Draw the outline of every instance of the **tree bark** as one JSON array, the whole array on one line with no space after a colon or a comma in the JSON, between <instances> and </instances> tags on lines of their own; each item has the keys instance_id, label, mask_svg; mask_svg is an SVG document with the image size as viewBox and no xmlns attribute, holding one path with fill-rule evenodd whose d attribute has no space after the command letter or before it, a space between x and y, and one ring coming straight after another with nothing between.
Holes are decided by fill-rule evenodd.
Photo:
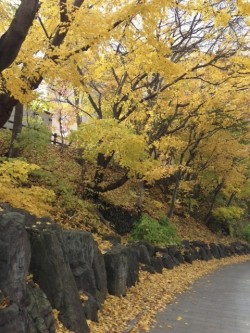
<instances>
[{"instance_id":1,"label":"tree bark","mask_svg":"<svg viewBox=\"0 0 250 333\"><path fill-rule=\"evenodd\" d=\"M98 188L101 182L103 181L104 177L104 171L108 166L113 157L114 153L106 157L104 154L100 153L99 153L97 157L97 169L95 173L94 180L94 188Z\"/></svg>"},{"instance_id":2,"label":"tree bark","mask_svg":"<svg viewBox=\"0 0 250 333\"><path fill-rule=\"evenodd\" d=\"M39 7L39 0L22 0L20 5L16 12L14 17L7 31L1 36L0 41L0 72L9 67L13 63L16 58L32 24ZM14 97L12 97L10 92L6 91L0 95L0 129L8 120L12 112L13 108L18 102Z\"/></svg>"},{"instance_id":3,"label":"tree bark","mask_svg":"<svg viewBox=\"0 0 250 333\"><path fill-rule=\"evenodd\" d=\"M8 153L8 157L17 157L18 153L18 151L15 147L14 149L14 142L16 139L19 133L21 133L22 129L23 115L23 105L20 103L19 102L16 106L15 111L13 127L10 148Z\"/></svg>"},{"instance_id":4,"label":"tree bark","mask_svg":"<svg viewBox=\"0 0 250 333\"><path fill-rule=\"evenodd\" d=\"M12 111L14 107L18 102L15 98L10 95L10 93L8 93L0 95L0 128L2 128L9 119L11 115Z\"/></svg>"},{"instance_id":5,"label":"tree bark","mask_svg":"<svg viewBox=\"0 0 250 333\"><path fill-rule=\"evenodd\" d=\"M93 188L95 192L102 193L103 193L114 190L122 186L129 180L128 173L127 171L122 177L107 185L102 187L102 186L98 185L100 186L97 185Z\"/></svg>"},{"instance_id":6,"label":"tree bark","mask_svg":"<svg viewBox=\"0 0 250 333\"><path fill-rule=\"evenodd\" d=\"M179 170L176 175L175 180L175 185L172 196L171 201L171 202L167 215L170 219L172 217L174 212L176 199L177 199L178 189L179 191L180 182L182 174L183 173Z\"/></svg>"},{"instance_id":7,"label":"tree bark","mask_svg":"<svg viewBox=\"0 0 250 333\"><path fill-rule=\"evenodd\" d=\"M214 191L214 192L211 202L208 213L207 214L205 220L205 225L208 225L210 221L211 217L211 214L213 209L218 195L223 187L224 183L225 182L220 182L222 183L219 183Z\"/></svg>"},{"instance_id":8,"label":"tree bark","mask_svg":"<svg viewBox=\"0 0 250 333\"><path fill-rule=\"evenodd\" d=\"M22 0L20 5L16 12L14 17L7 31L1 36L0 41L0 71L2 71L10 66L16 58L32 24L36 14L39 7L39 0Z\"/></svg>"},{"instance_id":9,"label":"tree bark","mask_svg":"<svg viewBox=\"0 0 250 333\"><path fill-rule=\"evenodd\" d=\"M139 182L139 188L136 205L138 211L141 212L143 208L143 202L145 194L145 182L142 178Z\"/></svg>"},{"instance_id":10,"label":"tree bark","mask_svg":"<svg viewBox=\"0 0 250 333\"><path fill-rule=\"evenodd\" d=\"M230 207L231 204L236 194L236 193L233 192L230 197L227 204L227 207Z\"/></svg>"},{"instance_id":11,"label":"tree bark","mask_svg":"<svg viewBox=\"0 0 250 333\"><path fill-rule=\"evenodd\" d=\"M37 12L39 8L39 0L22 0L20 5L16 12L14 17L7 31L1 36L0 41L0 72L9 67L13 62L16 58L34 20ZM0 128L4 126L4 125L8 120L14 107L18 102L15 98L11 97L11 93L8 91L4 91L0 96ZM60 46L63 42L66 35L68 31L68 26L64 33L61 33L61 26L59 25L54 37L52 41L52 46ZM40 75L35 79L30 81L30 89L35 89L39 86L43 79L44 78ZM77 8L80 8L84 0L75 0L73 5ZM2 82L2 83L4 87L4 82Z\"/></svg>"},{"instance_id":12,"label":"tree bark","mask_svg":"<svg viewBox=\"0 0 250 333\"><path fill-rule=\"evenodd\" d=\"M75 104L77 108L76 118L77 128L78 129L82 122L82 119L79 113L80 99L80 97L78 92L75 88L74 91Z\"/></svg>"},{"instance_id":13,"label":"tree bark","mask_svg":"<svg viewBox=\"0 0 250 333\"><path fill-rule=\"evenodd\" d=\"M0 73L11 65L16 58L34 20L39 8L39 0L22 0L8 29L0 38ZM67 10L66 1L62 0L59 1L60 11L60 18L61 22L58 26L52 39L50 47L57 47L61 46L69 30L71 22L69 19ZM11 97L11 92L6 90L2 80L2 87L3 92L0 96L0 129L8 121L14 106L19 102L15 98ZM30 89L34 90L39 86L43 79L43 77L39 71L36 78L27 79ZM90 45L86 45L71 53L70 51L66 58L67 60L72 54L87 51L90 47ZM80 8L84 2L84 0L73 0L73 12ZM109 31L113 29L123 21L121 19L113 24ZM58 60L58 56L51 56L51 59L56 62ZM46 53L44 57L48 57Z\"/></svg>"}]
</instances>

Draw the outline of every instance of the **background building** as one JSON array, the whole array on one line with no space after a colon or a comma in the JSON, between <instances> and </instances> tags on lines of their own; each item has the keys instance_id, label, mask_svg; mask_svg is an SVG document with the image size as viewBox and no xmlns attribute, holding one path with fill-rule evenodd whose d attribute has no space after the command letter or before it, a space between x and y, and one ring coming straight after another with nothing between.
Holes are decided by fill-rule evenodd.
<instances>
[{"instance_id":1,"label":"background building","mask_svg":"<svg viewBox=\"0 0 250 333\"><path fill-rule=\"evenodd\" d=\"M22 125L23 127L27 127L29 123L29 120L35 116L37 116L38 114L38 113L35 112L24 108L23 113ZM51 128L52 128L52 117L51 113L47 111L43 111L42 113L39 112L39 115L43 120L45 124ZM13 130L14 120L16 109L16 107L15 107L12 112L11 116L7 123L5 124L3 128L7 128L11 130Z\"/></svg>"}]
</instances>

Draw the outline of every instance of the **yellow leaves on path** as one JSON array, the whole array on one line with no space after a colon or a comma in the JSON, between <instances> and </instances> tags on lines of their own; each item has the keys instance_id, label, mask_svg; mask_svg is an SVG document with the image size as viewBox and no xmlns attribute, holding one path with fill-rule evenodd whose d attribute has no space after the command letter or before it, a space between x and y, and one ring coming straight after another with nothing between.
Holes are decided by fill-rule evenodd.
<instances>
[{"instance_id":1,"label":"yellow leaves on path","mask_svg":"<svg viewBox=\"0 0 250 333\"><path fill-rule=\"evenodd\" d=\"M140 272L140 282L135 286L129 289L126 297L120 297L108 296L103 308L98 314L99 323L89 322L91 333L124 333L129 327L129 332L134 333L138 333L142 331L149 331L150 327L154 322L156 313L165 307L165 305L173 301L176 295L183 292L188 289L195 280L225 265L234 264L245 261L250 260L250 256L242 256L240 257L226 258L219 261L215 259L208 262L196 261L191 265L185 264L178 267L171 271L164 269L163 274L157 274L151 275L146 272ZM181 314L175 320L182 320Z\"/></svg>"}]
</instances>

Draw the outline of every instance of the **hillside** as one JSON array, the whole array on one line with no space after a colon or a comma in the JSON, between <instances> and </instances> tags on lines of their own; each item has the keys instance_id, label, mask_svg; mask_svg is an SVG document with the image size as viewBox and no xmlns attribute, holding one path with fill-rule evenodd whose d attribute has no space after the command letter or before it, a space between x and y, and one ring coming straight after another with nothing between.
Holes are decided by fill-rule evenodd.
<instances>
[{"instance_id":1,"label":"hillside","mask_svg":"<svg viewBox=\"0 0 250 333\"><path fill-rule=\"evenodd\" d=\"M196 0L192 1L126 0L70 0L50 1L28 0L16 1L0 0L0 299L0 330L4 333L67 333L65 327L78 333L101 333L130 333L148 330L156 312L165 304L174 300L174 295L187 289L194 280L224 265L249 260L250 245L250 74L249 46L250 24L250 4L248 0Z\"/></svg>"}]
</instances>

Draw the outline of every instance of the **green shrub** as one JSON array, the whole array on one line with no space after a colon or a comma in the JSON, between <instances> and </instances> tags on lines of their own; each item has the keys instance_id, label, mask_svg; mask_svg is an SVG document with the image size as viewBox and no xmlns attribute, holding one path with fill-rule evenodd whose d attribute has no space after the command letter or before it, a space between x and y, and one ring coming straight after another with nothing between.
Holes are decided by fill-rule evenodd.
<instances>
[{"instance_id":1,"label":"green shrub","mask_svg":"<svg viewBox=\"0 0 250 333\"><path fill-rule=\"evenodd\" d=\"M162 246L166 246L172 244L177 244L179 241L176 234L176 229L171 223L168 218L164 217L158 221L154 219L147 215L143 215L133 229L130 237L134 240L145 240L149 242L154 245Z\"/></svg>"},{"instance_id":2,"label":"green shrub","mask_svg":"<svg viewBox=\"0 0 250 333\"><path fill-rule=\"evenodd\" d=\"M227 232L232 237L236 236L237 232L237 225L241 218L244 213L244 209L241 208L237 206L231 206L227 207L221 207L217 208L212 211L212 215L214 219L214 224L212 228L215 231L223 230Z\"/></svg>"},{"instance_id":3,"label":"green shrub","mask_svg":"<svg viewBox=\"0 0 250 333\"><path fill-rule=\"evenodd\" d=\"M242 231L242 236L250 245L250 224L248 224Z\"/></svg>"},{"instance_id":4,"label":"green shrub","mask_svg":"<svg viewBox=\"0 0 250 333\"><path fill-rule=\"evenodd\" d=\"M11 138L11 131L7 129L0 129L0 156L4 156L8 151L10 146Z\"/></svg>"},{"instance_id":5,"label":"green shrub","mask_svg":"<svg viewBox=\"0 0 250 333\"><path fill-rule=\"evenodd\" d=\"M227 207L220 207L213 210L213 216L218 219L224 221L229 221L227 222L234 221L238 221L241 217L241 216L244 212L245 211L241 208L236 206L231 206Z\"/></svg>"},{"instance_id":6,"label":"green shrub","mask_svg":"<svg viewBox=\"0 0 250 333\"><path fill-rule=\"evenodd\" d=\"M51 133L47 126L43 123L42 119L38 117L29 120L29 126L24 128L23 129L22 131L18 136L15 142L14 146L18 149L23 153L33 154L35 152L39 154L44 152L47 148L50 143L51 135Z\"/></svg>"}]
</instances>

